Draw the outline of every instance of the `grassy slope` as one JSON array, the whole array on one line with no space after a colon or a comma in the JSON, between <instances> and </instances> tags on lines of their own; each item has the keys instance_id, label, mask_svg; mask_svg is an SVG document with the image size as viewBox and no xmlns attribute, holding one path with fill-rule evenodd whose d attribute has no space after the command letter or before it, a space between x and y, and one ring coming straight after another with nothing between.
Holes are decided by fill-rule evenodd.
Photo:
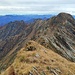
<instances>
[{"instance_id":1,"label":"grassy slope","mask_svg":"<svg viewBox=\"0 0 75 75\"><path fill-rule=\"evenodd\" d=\"M11 73L15 72L16 74L17 75L29 75L29 72L33 73L33 75L54 75L52 74L57 75L75 75L75 63L69 61L59 55L51 50L47 49L44 47L33 41L31 41L24 47L26 48L22 48L17 54L17 56L13 64L12 63L12 67L11 65L3 74L0 75L15 75ZM37 49L34 50L32 51L27 51L27 49L31 46Z\"/></svg>"}]
</instances>

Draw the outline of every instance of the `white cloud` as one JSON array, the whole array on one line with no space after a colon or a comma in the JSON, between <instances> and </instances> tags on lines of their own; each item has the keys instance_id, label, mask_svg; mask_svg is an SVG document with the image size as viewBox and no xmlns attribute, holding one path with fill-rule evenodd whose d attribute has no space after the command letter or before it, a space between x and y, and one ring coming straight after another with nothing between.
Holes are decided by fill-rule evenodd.
<instances>
[{"instance_id":1,"label":"white cloud","mask_svg":"<svg viewBox=\"0 0 75 75\"><path fill-rule=\"evenodd\" d=\"M62 12L67 12L71 14L74 14L75 16L75 3L74 5L75 1L75 0L39 0L41 1L37 0L2 0L4 1L0 0L0 14L4 14L2 15L7 14L56 14Z\"/></svg>"}]
</instances>

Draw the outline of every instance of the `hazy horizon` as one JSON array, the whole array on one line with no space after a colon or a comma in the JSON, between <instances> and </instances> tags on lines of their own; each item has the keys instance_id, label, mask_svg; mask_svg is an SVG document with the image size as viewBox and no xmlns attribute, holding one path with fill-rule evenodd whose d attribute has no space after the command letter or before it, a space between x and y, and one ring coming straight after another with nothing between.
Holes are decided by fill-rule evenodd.
<instances>
[{"instance_id":1,"label":"hazy horizon","mask_svg":"<svg viewBox=\"0 0 75 75\"><path fill-rule=\"evenodd\" d=\"M0 14L0 16L8 16L11 15L11 16L16 16L17 15L18 16L19 15L19 16L22 16L23 15L26 16L26 15L56 15L60 13L54 14L53 13L52 14L50 13L50 14L38 14L38 13L36 14L34 13L34 14L9 14L9 13L8 14ZM61 13L61 12L60 12Z\"/></svg>"}]
</instances>

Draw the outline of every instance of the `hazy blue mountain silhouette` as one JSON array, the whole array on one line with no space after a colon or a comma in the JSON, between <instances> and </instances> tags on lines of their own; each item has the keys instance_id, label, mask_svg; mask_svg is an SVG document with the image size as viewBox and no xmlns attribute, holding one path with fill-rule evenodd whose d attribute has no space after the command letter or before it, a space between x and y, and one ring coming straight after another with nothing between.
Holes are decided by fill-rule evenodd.
<instances>
[{"instance_id":1,"label":"hazy blue mountain silhouette","mask_svg":"<svg viewBox=\"0 0 75 75\"><path fill-rule=\"evenodd\" d=\"M51 15L6 15L4 16L0 16L0 26L2 26L10 22L11 21L19 20L17 21L24 20L26 22L31 22L35 19L39 19L37 18L42 19L47 19L53 16Z\"/></svg>"}]
</instances>

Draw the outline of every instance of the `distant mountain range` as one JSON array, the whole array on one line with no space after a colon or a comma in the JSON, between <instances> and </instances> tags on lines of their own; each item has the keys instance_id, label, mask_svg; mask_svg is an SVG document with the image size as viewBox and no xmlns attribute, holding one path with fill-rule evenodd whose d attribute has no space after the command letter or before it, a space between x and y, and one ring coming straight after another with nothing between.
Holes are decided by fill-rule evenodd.
<instances>
[{"instance_id":1,"label":"distant mountain range","mask_svg":"<svg viewBox=\"0 0 75 75\"><path fill-rule=\"evenodd\" d=\"M31 22L35 20L33 19L39 19L37 18L41 19L45 20L43 19L47 19L53 16L51 15L6 15L4 16L0 16L0 26L2 26L12 21L12 22L16 20L19 21L24 20L26 22Z\"/></svg>"},{"instance_id":2,"label":"distant mountain range","mask_svg":"<svg viewBox=\"0 0 75 75\"><path fill-rule=\"evenodd\" d=\"M3 15L5 16L0 16L0 26L2 26L12 21L12 22L17 21L21 21L22 20L28 23L32 22L36 19L42 19L42 20L51 18L51 17L55 15ZM73 17L75 18L74 14Z\"/></svg>"}]
</instances>

